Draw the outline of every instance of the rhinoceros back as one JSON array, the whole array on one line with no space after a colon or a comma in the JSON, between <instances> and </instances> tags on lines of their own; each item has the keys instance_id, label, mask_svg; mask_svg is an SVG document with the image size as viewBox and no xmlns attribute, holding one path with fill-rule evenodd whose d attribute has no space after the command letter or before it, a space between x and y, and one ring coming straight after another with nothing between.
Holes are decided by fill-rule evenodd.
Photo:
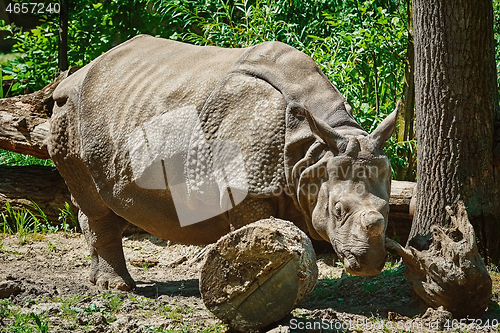
<instances>
[{"instance_id":1,"label":"rhinoceros back","mask_svg":"<svg viewBox=\"0 0 500 333\"><path fill-rule=\"evenodd\" d=\"M82 85L78 113L79 129L82 139L81 156L91 168L94 178L108 183L130 181L131 173L127 145L130 134L149 120L166 113L181 112L187 108L201 109L206 98L240 55L242 50L224 50L209 46L201 52L199 47L147 36L140 36L115 48L96 61L90 68ZM186 116L178 114L179 120Z\"/></svg>"}]
</instances>

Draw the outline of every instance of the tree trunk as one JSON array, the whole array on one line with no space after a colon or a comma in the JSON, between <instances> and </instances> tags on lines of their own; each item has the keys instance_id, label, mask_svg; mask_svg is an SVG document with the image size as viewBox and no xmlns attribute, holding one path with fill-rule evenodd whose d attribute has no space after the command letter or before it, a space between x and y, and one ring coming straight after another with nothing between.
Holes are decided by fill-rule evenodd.
<instances>
[{"instance_id":1,"label":"tree trunk","mask_svg":"<svg viewBox=\"0 0 500 333\"><path fill-rule=\"evenodd\" d=\"M67 51L68 47L68 4L69 0L60 0L60 14L59 27L58 50L58 67L60 71L66 71L69 67L68 61Z\"/></svg>"},{"instance_id":2,"label":"tree trunk","mask_svg":"<svg viewBox=\"0 0 500 333\"><path fill-rule=\"evenodd\" d=\"M409 278L418 294L418 279L423 279L420 284L427 295L427 302L434 307L442 301L443 305L453 307L453 303L462 304L460 309L451 310L461 316L468 311L484 311L491 294L491 280L474 245L462 246L463 240L475 236L472 229L465 226L470 220L476 231L483 256L498 264L500 257L498 242L500 235L499 180L493 152L495 125L498 114L498 103L493 35L493 9L491 0L435 0L431 1L415 0L413 4L413 16L415 59L415 81L418 153L417 160L417 189L416 210L408 244L415 261L426 274L417 274L410 269ZM461 216L458 230L445 231L436 226L448 226L454 214ZM479 299L469 297L467 303L461 302L464 294L481 295ZM467 212L456 203L464 201ZM433 287L436 283L441 290L438 294ZM446 206L458 207L456 213ZM443 256L437 262L435 256Z\"/></svg>"},{"instance_id":3,"label":"tree trunk","mask_svg":"<svg viewBox=\"0 0 500 333\"><path fill-rule=\"evenodd\" d=\"M498 172L493 153L495 122L498 116L498 98L493 33L493 10L491 0L431 1L416 0L413 4L414 15L416 74L417 128L418 154L418 190L415 220L410 237L416 238L429 235L431 225L443 225L447 223L445 205L455 206L459 199L464 201L471 222L478 236L481 250L485 259L490 258L495 264L499 264L500 250L498 243L500 236L499 218L500 214L500 178L494 176Z\"/></svg>"}]
</instances>

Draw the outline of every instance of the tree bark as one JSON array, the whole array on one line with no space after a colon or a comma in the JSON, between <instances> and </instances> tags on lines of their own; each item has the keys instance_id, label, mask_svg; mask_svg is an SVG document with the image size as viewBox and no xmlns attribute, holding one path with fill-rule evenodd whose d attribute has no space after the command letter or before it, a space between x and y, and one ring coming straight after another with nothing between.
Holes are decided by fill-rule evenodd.
<instances>
[{"instance_id":1,"label":"tree bark","mask_svg":"<svg viewBox=\"0 0 500 333\"><path fill-rule=\"evenodd\" d=\"M41 90L30 94L0 99L0 149L6 150L37 157L42 159L46 159L50 158L47 149L45 140L47 136L49 128L49 122L54 102L52 98L52 93L60 82L65 78L75 72L78 68L74 67L69 70L62 73L51 83Z\"/></svg>"},{"instance_id":2,"label":"tree bark","mask_svg":"<svg viewBox=\"0 0 500 333\"><path fill-rule=\"evenodd\" d=\"M431 226L449 224L445 210L446 205L455 206L459 199L464 201L470 220L476 231L483 256L498 265L500 258L500 225L498 220L500 215L500 180L493 152L495 125L499 113L493 33L493 10L491 0L449 0L429 1L417 0L413 2L414 14L415 68L418 156L417 186L418 190L415 218L410 237L416 247L422 246L429 237Z\"/></svg>"},{"instance_id":3,"label":"tree bark","mask_svg":"<svg viewBox=\"0 0 500 333\"><path fill-rule=\"evenodd\" d=\"M68 4L69 0L60 0L60 14L59 27L58 50L58 66L60 71L66 71L69 65L68 61L67 51L68 47Z\"/></svg>"},{"instance_id":4,"label":"tree bark","mask_svg":"<svg viewBox=\"0 0 500 333\"><path fill-rule=\"evenodd\" d=\"M388 247L395 249L402 257L408 269L405 276L411 282L415 292L433 307L444 306L456 316L477 315L485 310L491 296L492 281L477 248L476 233L484 256L498 263L500 256L497 240L500 236L498 218L500 211L498 168L493 154L495 125L499 112L498 104L495 57L493 39L493 9L491 0L414 0L413 5L413 16L415 59L415 85L418 153L417 158L417 184L416 209L407 250L388 240ZM451 224L455 228L444 228Z\"/></svg>"}]
</instances>

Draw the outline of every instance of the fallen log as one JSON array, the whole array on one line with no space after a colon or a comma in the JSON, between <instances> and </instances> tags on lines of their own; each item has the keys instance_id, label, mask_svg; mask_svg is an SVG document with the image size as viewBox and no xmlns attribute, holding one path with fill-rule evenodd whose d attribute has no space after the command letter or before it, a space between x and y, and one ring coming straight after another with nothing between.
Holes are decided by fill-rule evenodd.
<instances>
[{"instance_id":1,"label":"fallen log","mask_svg":"<svg viewBox=\"0 0 500 333\"><path fill-rule=\"evenodd\" d=\"M18 210L25 208L27 204L37 204L53 224L59 223L58 218L61 209L65 208L65 202L71 203L70 194L63 179L54 167L49 167L33 165L34 166L0 166L0 212L6 213L4 206L8 200L13 209ZM76 213L76 208L72 206L73 211Z\"/></svg>"},{"instance_id":2,"label":"fallen log","mask_svg":"<svg viewBox=\"0 0 500 333\"><path fill-rule=\"evenodd\" d=\"M410 206L414 197L416 186L416 182L398 181L393 180L391 183L391 192L389 201L390 209L388 220L388 226L386 232L387 237L395 239L402 244L406 244L411 228L413 217L413 213Z\"/></svg>"},{"instance_id":3,"label":"fallen log","mask_svg":"<svg viewBox=\"0 0 500 333\"><path fill-rule=\"evenodd\" d=\"M207 251L200 279L200 291L206 307L216 316L235 330L242 332L251 332L256 331L284 317L306 296L314 289L318 276L318 271L314 249L310 240L304 232L290 222L277 219L269 218L243 227L224 236Z\"/></svg>"},{"instance_id":4,"label":"fallen log","mask_svg":"<svg viewBox=\"0 0 500 333\"><path fill-rule=\"evenodd\" d=\"M46 139L49 129L49 122L54 102L52 98L52 93L60 82L65 78L75 72L79 68L75 67L58 75L54 81L42 89L30 94L0 99L0 149L6 150L33 156L44 159L50 158L46 146Z\"/></svg>"}]
</instances>

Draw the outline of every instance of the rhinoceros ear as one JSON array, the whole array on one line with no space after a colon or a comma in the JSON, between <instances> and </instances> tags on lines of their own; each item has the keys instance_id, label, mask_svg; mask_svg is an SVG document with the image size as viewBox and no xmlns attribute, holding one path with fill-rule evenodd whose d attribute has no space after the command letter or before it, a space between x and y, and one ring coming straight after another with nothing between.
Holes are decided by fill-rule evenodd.
<instances>
[{"instance_id":1,"label":"rhinoceros ear","mask_svg":"<svg viewBox=\"0 0 500 333\"><path fill-rule=\"evenodd\" d=\"M391 136L394 130L396 123L400 107L401 102L398 100L395 110L381 122L377 128L371 133L369 137L376 147L382 149L384 144Z\"/></svg>"},{"instance_id":2,"label":"rhinoceros ear","mask_svg":"<svg viewBox=\"0 0 500 333\"><path fill-rule=\"evenodd\" d=\"M321 142L327 145L333 152L337 153L340 151L339 146L346 146L348 141L345 137L342 136L338 133L330 126L326 123L320 119L315 118L307 108L305 108L305 114L312 132L316 139Z\"/></svg>"}]
</instances>

